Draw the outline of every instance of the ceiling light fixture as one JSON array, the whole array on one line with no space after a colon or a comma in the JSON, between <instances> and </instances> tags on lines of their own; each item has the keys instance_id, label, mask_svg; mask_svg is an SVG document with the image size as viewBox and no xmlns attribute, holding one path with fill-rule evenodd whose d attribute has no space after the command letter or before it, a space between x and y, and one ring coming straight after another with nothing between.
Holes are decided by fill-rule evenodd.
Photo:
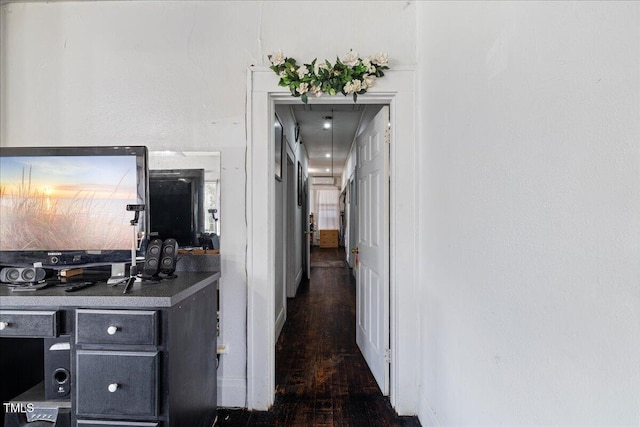
<instances>
[{"instance_id":1,"label":"ceiling light fixture","mask_svg":"<svg viewBox=\"0 0 640 427\"><path fill-rule=\"evenodd\" d=\"M326 130L332 128L332 120L333 122L332 116L327 116L322 119L324 119L323 128Z\"/></svg>"},{"instance_id":2,"label":"ceiling light fixture","mask_svg":"<svg viewBox=\"0 0 640 427\"><path fill-rule=\"evenodd\" d=\"M325 156L327 157L325 158L330 158L331 156L330 152L329 154L328 152Z\"/></svg>"}]
</instances>

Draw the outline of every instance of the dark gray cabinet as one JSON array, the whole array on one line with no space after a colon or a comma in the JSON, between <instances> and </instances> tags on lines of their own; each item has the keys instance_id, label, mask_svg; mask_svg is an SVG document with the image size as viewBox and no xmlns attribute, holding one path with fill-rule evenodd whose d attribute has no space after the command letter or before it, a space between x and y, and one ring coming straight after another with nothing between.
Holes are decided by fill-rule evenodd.
<instances>
[{"instance_id":1,"label":"dark gray cabinet","mask_svg":"<svg viewBox=\"0 0 640 427\"><path fill-rule=\"evenodd\" d=\"M121 426L140 427L210 427L215 419L217 395L217 342L217 283L220 273L180 272L176 279L154 284L137 286L123 296L121 289L105 286L95 286L70 294L55 288L46 288L33 295L15 295L0 288L0 322L4 322L0 337L41 337L70 336L71 398L71 425L81 427Z\"/></svg>"}]
</instances>

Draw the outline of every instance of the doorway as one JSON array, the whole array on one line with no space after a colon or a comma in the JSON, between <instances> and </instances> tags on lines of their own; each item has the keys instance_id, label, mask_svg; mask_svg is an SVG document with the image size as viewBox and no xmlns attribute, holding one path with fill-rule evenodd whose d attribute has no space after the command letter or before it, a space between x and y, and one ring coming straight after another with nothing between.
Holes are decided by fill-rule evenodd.
<instances>
[{"instance_id":1,"label":"doorway","mask_svg":"<svg viewBox=\"0 0 640 427\"><path fill-rule=\"evenodd\" d=\"M389 142L389 106L376 104L356 105L282 106L276 103L276 112L284 124L285 136L288 131L287 121L291 121L304 142L309 172L314 180L312 209L320 235L320 248L339 247L342 259L333 261L342 266L348 261L345 251L351 255L361 252L360 263L354 266L357 302L354 306L354 321L357 326L357 345L384 395L389 395L389 281ZM294 211L303 201L294 199L293 172L294 159L289 159L284 180L288 184L284 207L276 206L275 214L286 212L285 236L286 248L281 248L286 261L288 306L295 294L290 287L293 281L293 270L299 268L293 256L304 244L294 240ZM351 187L355 187L356 175L358 191L353 191L352 209L360 204L359 216L347 215L346 196ZM324 283L311 281L308 286L324 288ZM346 238L347 229L362 231ZM331 305L325 308L327 318L332 318ZM302 186L302 171L298 170L298 182ZM331 280L329 273L322 277ZM304 341L301 346L309 346Z\"/></svg>"},{"instance_id":2,"label":"doorway","mask_svg":"<svg viewBox=\"0 0 640 427\"><path fill-rule=\"evenodd\" d=\"M415 300L418 262L416 258L418 242L414 226L417 220L419 203L416 191L416 182L418 177L415 105L415 72L411 67L385 72L385 79L363 96L358 98L359 103L391 105L391 152L390 243L391 344L390 348L391 370L390 399L392 405L399 414L415 414L417 409L418 385L415 380L415 367L419 366L420 342L413 334L419 322L419 301ZM269 68L254 67L249 70L247 114L248 128L247 151L247 336L247 408L266 411L274 402L275 372L274 269L274 204L275 184L270 178L274 175L274 155L271 150L274 109L276 103L300 103L299 99L291 97L285 88L277 87L277 78ZM351 99L337 96L320 98L309 102L332 104L353 103Z\"/></svg>"}]
</instances>

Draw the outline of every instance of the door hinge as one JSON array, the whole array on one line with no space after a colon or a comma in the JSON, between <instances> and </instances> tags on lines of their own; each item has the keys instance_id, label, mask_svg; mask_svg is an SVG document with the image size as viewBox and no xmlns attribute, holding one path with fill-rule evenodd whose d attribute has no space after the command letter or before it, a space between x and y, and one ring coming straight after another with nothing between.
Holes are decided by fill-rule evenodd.
<instances>
[{"instance_id":1,"label":"door hinge","mask_svg":"<svg viewBox=\"0 0 640 427\"><path fill-rule=\"evenodd\" d=\"M391 361L391 350L389 349L385 349L384 358L386 363L390 363Z\"/></svg>"}]
</instances>

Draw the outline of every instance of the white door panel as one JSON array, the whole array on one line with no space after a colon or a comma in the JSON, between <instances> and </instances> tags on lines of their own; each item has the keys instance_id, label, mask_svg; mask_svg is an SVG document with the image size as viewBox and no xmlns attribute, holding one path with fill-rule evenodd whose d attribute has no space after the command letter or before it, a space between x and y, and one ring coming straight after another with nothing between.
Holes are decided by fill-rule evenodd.
<instances>
[{"instance_id":1,"label":"white door panel","mask_svg":"<svg viewBox=\"0 0 640 427\"><path fill-rule=\"evenodd\" d=\"M387 143L389 116L389 106L382 108L357 140L358 154L357 166L358 194L358 254L356 297L357 343L374 376L384 395L389 394L389 364L386 357L386 352L389 347L389 211L388 207L389 195L389 152Z\"/></svg>"}]
</instances>

